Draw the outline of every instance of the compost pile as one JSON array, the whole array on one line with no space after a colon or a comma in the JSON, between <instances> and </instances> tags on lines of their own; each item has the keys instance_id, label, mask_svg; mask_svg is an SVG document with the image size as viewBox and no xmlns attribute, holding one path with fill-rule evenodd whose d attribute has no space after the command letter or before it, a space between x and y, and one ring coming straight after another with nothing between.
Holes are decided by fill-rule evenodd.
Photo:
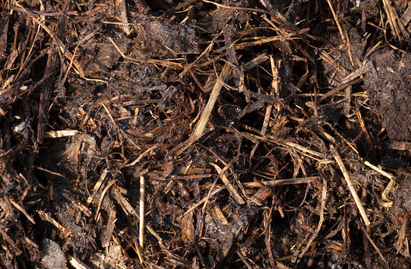
<instances>
[{"instance_id":1,"label":"compost pile","mask_svg":"<svg viewBox=\"0 0 411 269\"><path fill-rule=\"evenodd\" d=\"M408 213L411 209L411 173L407 170L411 152L411 44L410 33L411 7L406 0L331 1L223 0L43 1L18 1L1 1L0 41L0 268L366 268L410 268Z\"/></svg>"}]
</instances>

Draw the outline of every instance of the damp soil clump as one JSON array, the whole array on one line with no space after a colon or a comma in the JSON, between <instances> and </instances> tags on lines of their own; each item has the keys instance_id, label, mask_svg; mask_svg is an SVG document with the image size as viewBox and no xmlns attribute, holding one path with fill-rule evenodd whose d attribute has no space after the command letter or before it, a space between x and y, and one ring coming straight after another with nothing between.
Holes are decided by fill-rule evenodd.
<instances>
[{"instance_id":1,"label":"damp soil clump","mask_svg":"<svg viewBox=\"0 0 411 269\"><path fill-rule=\"evenodd\" d=\"M407 268L411 266L409 241L411 129L410 125L411 79L411 5L406 1L298 1L257 0L253 1L177 1L145 0L102 2L38 1L2 2L0 12L0 263L2 268L363 268Z\"/></svg>"}]
</instances>

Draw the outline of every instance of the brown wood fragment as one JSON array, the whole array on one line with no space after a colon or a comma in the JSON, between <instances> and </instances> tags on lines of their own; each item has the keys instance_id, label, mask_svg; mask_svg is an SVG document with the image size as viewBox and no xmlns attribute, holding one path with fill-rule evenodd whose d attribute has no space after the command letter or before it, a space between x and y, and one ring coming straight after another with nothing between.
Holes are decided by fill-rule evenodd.
<instances>
[{"instance_id":1,"label":"brown wood fragment","mask_svg":"<svg viewBox=\"0 0 411 269\"><path fill-rule=\"evenodd\" d=\"M131 33L131 29L128 22L127 16L126 1L124 0L116 0L116 5L120 12L121 20L123 24L123 29L126 35L128 35Z\"/></svg>"},{"instance_id":2,"label":"brown wood fragment","mask_svg":"<svg viewBox=\"0 0 411 269\"><path fill-rule=\"evenodd\" d=\"M223 211L216 205L214 205L213 208L214 212L218 219L223 225L227 225L229 224L226 217L224 215Z\"/></svg>"},{"instance_id":3,"label":"brown wood fragment","mask_svg":"<svg viewBox=\"0 0 411 269\"><path fill-rule=\"evenodd\" d=\"M408 24L411 20L411 5L408 5L408 7L402 15L400 19L402 24L404 27L408 25Z\"/></svg>"},{"instance_id":4,"label":"brown wood fragment","mask_svg":"<svg viewBox=\"0 0 411 269\"><path fill-rule=\"evenodd\" d=\"M287 179L267 180L263 180L260 182L246 182L242 183L245 187L252 188L260 187L263 184L271 187L279 185L298 184L309 183L319 179L321 177L309 177L305 178L299 178ZM253 173L259 176L263 176L261 174L255 173ZM263 177L266 178L268 177Z\"/></svg>"},{"instance_id":5,"label":"brown wood fragment","mask_svg":"<svg viewBox=\"0 0 411 269\"><path fill-rule=\"evenodd\" d=\"M251 197L249 202L252 203L257 204L255 205L261 206L263 203L272 192L272 188L264 185L262 186L261 186L255 194Z\"/></svg>"},{"instance_id":6,"label":"brown wood fragment","mask_svg":"<svg viewBox=\"0 0 411 269\"><path fill-rule=\"evenodd\" d=\"M181 229L182 235L182 239L184 243L186 243L190 242L193 238L195 234L194 220L193 218L194 214L192 210L191 212L187 213L184 217L180 219Z\"/></svg>"},{"instance_id":7,"label":"brown wood fragment","mask_svg":"<svg viewBox=\"0 0 411 269\"><path fill-rule=\"evenodd\" d=\"M137 218L137 219L139 218L139 214L137 214L137 212L129 202L117 189L118 188L114 188L111 190L111 194L112 194L114 199L118 202L124 211L127 215L131 215Z\"/></svg>"},{"instance_id":8,"label":"brown wood fragment","mask_svg":"<svg viewBox=\"0 0 411 269\"><path fill-rule=\"evenodd\" d=\"M200 119L195 128L189 139L183 145L178 148L174 149L171 153L177 152L176 153L177 156L183 152L202 136L204 132L205 128L218 97L223 84L228 77L231 71L230 65L226 63L223 68L219 76L219 78L216 82L211 93L208 101L201 115Z\"/></svg>"},{"instance_id":9,"label":"brown wood fragment","mask_svg":"<svg viewBox=\"0 0 411 269\"><path fill-rule=\"evenodd\" d=\"M50 215L50 214L41 210L38 210L37 212L41 218L42 220L47 221L54 225L62 234L64 238L67 238L73 234L69 231L67 231L65 227L64 227L53 218Z\"/></svg>"},{"instance_id":10,"label":"brown wood fragment","mask_svg":"<svg viewBox=\"0 0 411 269\"><path fill-rule=\"evenodd\" d=\"M222 169L220 167L215 164L211 163L211 165L215 168L221 179L226 186L230 193L233 197L236 202L241 205L245 204L245 202L244 200L232 185L225 175L226 174L222 173Z\"/></svg>"},{"instance_id":11,"label":"brown wood fragment","mask_svg":"<svg viewBox=\"0 0 411 269\"><path fill-rule=\"evenodd\" d=\"M360 199L354 186L347 170L340 156L334 147L331 147L331 150L338 165L341 171L350 191L362 217L367 228L368 232L370 228L370 222L365 211Z\"/></svg>"},{"instance_id":12,"label":"brown wood fragment","mask_svg":"<svg viewBox=\"0 0 411 269\"><path fill-rule=\"evenodd\" d=\"M391 4L391 1L389 0L382 0L384 8L385 11L391 26L393 34L401 43L402 40L402 36L401 38L399 27L397 23L396 16L395 12Z\"/></svg>"},{"instance_id":13,"label":"brown wood fragment","mask_svg":"<svg viewBox=\"0 0 411 269\"><path fill-rule=\"evenodd\" d=\"M50 100L51 91L55 80L55 76L58 70L57 65L57 51L55 45L53 45L49 53L44 76L43 78L38 84L40 88L40 94L39 111L37 133L37 141L39 144L43 143L45 129L47 125L48 121L48 115Z\"/></svg>"},{"instance_id":14,"label":"brown wood fragment","mask_svg":"<svg viewBox=\"0 0 411 269\"><path fill-rule=\"evenodd\" d=\"M30 216L24 208L17 203L12 200L14 199L9 199L10 203L21 212L23 213L32 224L36 224L36 223L33 217Z\"/></svg>"},{"instance_id":15,"label":"brown wood fragment","mask_svg":"<svg viewBox=\"0 0 411 269\"><path fill-rule=\"evenodd\" d=\"M111 237L113 233L115 226L116 220L117 222L116 215L116 211L114 207L110 207L109 212L109 219L108 217L106 228L102 234L101 239L101 244L103 248L105 248L109 246Z\"/></svg>"}]
</instances>

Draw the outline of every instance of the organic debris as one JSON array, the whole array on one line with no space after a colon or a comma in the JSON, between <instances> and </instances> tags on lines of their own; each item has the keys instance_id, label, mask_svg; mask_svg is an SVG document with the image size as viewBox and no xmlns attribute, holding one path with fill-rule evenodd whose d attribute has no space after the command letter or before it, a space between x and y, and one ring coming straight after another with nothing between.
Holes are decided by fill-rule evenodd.
<instances>
[{"instance_id":1,"label":"organic debris","mask_svg":"<svg viewBox=\"0 0 411 269\"><path fill-rule=\"evenodd\" d=\"M145 1L97 1L5 1L1 2L0 33L0 263L4 268L405 268L411 267L408 229L411 193L409 165L411 150L410 98L411 4L402 0L330 1L225 0Z\"/></svg>"}]
</instances>

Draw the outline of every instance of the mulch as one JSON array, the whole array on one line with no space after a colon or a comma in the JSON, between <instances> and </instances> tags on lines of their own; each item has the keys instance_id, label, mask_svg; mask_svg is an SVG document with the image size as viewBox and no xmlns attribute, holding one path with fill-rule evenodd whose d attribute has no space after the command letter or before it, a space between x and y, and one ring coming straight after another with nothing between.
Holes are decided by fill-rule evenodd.
<instances>
[{"instance_id":1,"label":"mulch","mask_svg":"<svg viewBox=\"0 0 411 269\"><path fill-rule=\"evenodd\" d=\"M328 1L278 0L232 1L187 0L79 1L1 1L0 43L0 268L367 268L410 268L408 213L411 209L411 174L408 167L411 157L411 37L411 5L405 0Z\"/></svg>"}]
</instances>

